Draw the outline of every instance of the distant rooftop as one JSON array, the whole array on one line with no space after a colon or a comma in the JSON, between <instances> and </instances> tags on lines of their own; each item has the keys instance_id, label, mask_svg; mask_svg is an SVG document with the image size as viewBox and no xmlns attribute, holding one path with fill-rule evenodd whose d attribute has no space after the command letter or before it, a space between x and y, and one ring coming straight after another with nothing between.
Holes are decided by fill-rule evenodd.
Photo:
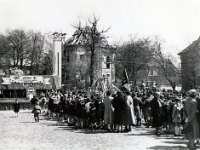
<instances>
[{"instance_id":1,"label":"distant rooftop","mask_svg":"<svg viewBox=\"0 0 200 150\"><path fill-rule=\"evenodd\" d=\"M182 55L182 54L192 50L200 49L200 37L196 40L192 42L194 43L191 44L182 51L179 53L178 54L178 55Z\"/></svg>"}]
</instances>

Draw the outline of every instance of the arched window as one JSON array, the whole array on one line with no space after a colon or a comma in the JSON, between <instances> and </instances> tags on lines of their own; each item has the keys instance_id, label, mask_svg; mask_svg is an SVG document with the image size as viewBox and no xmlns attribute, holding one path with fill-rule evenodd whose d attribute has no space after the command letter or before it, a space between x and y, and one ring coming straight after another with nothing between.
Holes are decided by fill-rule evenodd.
<instances>
[{"instance_id":1,"label":"arched window","mask_svg":"<svg viewBox=\"0 0 200 150\"><path fill-rule=\"evenodd\" d=\"M110 67L110 57L108 55L106 58L106 68L109 69Z\"/></svg>"}]
</instances>

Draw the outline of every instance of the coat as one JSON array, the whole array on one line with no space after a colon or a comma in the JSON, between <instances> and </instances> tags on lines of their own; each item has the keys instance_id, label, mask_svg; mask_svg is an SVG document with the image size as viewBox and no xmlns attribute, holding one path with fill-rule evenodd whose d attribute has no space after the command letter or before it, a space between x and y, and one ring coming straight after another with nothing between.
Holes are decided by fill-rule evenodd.
<instances>
[{"instance_id":1,"label":"coat","mask_svg":"<svg viewBox=\"0 0 200 150\"><path fill-rule=\"evenodd\" d=\"M132 111L131 110L130 103L132 106L133 102L132 103L129 96L127 100L127 97L124 97L123 100L125 104L125 106L122 113L123 113L123 117L122 124L125 125L133 125Z\"/></svg>"},{"instance_id":2,"label":"coat","mask_svg":"<svg viewBox=\"0 0 200 150\"><path fill-rule=\"evenodd\" d=\"M197 111L198 109L197 117L198 123L200 126L200 98L198 96L197 101ZM200 129L198 130L200 131ZM199 133L200 136L200 132Z\"/></svg>"},{"instance_id":3,"label":"coat","mask_svg":"<svg viewBox=\"0 0 200 150\"><path fill-rule=\"evenodd\" d=\"M107 95L106 97L103 101L105 107L104 114L104 123L107 124L113 124L114 122L114 113L112 107L112 105L113 97L109 96L109 98Z\"/></svg>"},{"instance_id":4,"label":"coat","mask_svg":"<svg viewBox=\"0 0 200 150\"><path fill-rule=\"evenodd\" d=\"M152 117L151 102L154 97L152 96L151 96L146 99L145 100L143 104L144 108L144 115L147 120L150 120Z\"/></svg>"},{"instance_id":5,"label":"coat","mask_svg":"<svg viewBox=\"0 0 200 150\"><path fill-rule=\"evenodd\" d=\"M112 104L114 108L114 123L118 125L122 125L123 121L123 111L125 108L126 104L124 100L123 101L124 97L121 95L122 94L118 95L115 97L114 98L112 102Z\"/></svg>"},{"instance_id":6,"label":"coat","mask_svg":"<svg viewBox=\"0 0 200 150\"><path fill-rule=\"evenodd\" d=\"M140 108L140 104L142 103L140 98L136 97L133 98L134 106L135 114L137 119L141 119L142 116Z\"/></svg>"},{"instance_id":7,"label":"coat","mask_svg":"<svg viewBox=\"0 0 200 150\"><path fill-rule=\"evenodd\" d=\"M153 127L157 127L155 128L162 126L162 105L160 99L154 98L151 102L151 107L153 119Z\"/></svg>"},{"instance_id":8,"label":"coat","mask_svg":"<svg viewBox=\"0 0 200 150\"><path fill-rule=\"evenodd\" d=\"M131 112L132 122L132 124L136 124L136 119L134 111L134 104L133 99L129 94L127 97L127 103L130 108Z\"/></svg>"},{"instance_id":9,"label":"coat","mask_svg":"<svg viewBox=\"0 0 200 150\"><path fill-rule=\"evenodd\" d=\"M179 121L179 124L182 120L181 115L182 105L179 101L179 103L174 104L172 114L172 120L174 123L178 123Z\"/></svg>"},{"instance_id":10,"label":"coat","mask_svg":"<svg viewBox=\"0 0 200 150\"><path fill-rule=\"evenodd\" d=\"M20 107L19 103L15 103L13 104L14 112L17 112L15 113L19 112Z\"/></svg>"},{"instance_id":11,"label":"coat","mask_svg":"<svg viewBox=\"0 0 200 150\"><path fill-rule=\"evenodd\" d=\"M196 99L190 97L186 99L184 107L185 111L183 112L185 112L186 122L190 123L192 128L191 130L187 131L186 136L187 138L191 138L195 139L199 138L199 128L198 117L197 113L198 115L197 103Z\"/></svg>"}]
</instances>

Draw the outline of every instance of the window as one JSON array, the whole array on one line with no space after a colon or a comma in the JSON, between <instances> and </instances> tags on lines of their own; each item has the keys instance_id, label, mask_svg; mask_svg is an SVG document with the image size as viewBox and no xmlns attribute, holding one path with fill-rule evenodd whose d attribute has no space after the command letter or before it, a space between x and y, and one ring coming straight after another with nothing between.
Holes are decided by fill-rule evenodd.
<instances>
[{"instance_id":1,"label":"window","mask_svg":"<svg viewBox=\"0 0 200 150\"><path fill-rule=\"evenodd\" d=\"M71 61L70 60L70 58L68 54L67 56L67 62Z\"/></svg>"},{"instance_id":2,"label":"window","mask_svg":"<svg viewBox=\"0 0 200 150\"><path fill-rule=\"evenodd\" d=\"M106 68L109 69L110 67L110 57L108 55L106 58Z\"/></svg>"},{"instance_id":3,"label":"window","mask_svg":"<svg viewBox=\"0 0 200 150\"><path fill-rule=\"evenodd\" d=\"M3 94L5 98L26 98L26 90L3 90L2 94Z\"/></svg>"},{"instance_id":4,"label":"window","mask_svg":"<svg viewBox=\"0 0 200 150\"><path fill-rule=\"evenodd\" d=\"M83 54L81 55L80 56L80 61L84 61L85 57Z\"/></svg>"}]
</instances>

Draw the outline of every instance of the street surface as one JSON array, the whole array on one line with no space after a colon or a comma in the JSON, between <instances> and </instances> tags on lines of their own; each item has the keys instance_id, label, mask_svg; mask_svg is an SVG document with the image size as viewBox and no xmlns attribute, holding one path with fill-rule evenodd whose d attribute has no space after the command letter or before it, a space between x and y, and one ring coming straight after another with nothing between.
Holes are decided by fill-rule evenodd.
<instances>
[{"instance_id":1,"label":"street surface","mask_svg":"<svg viewBox=\"0 0 200 150\"><path fill-rule=\"evenodd\" d=\"M13 111L0 111L0 150L77 150L117 150L143 150L147 149L154 150L187 150L186 145L186 140L183 139L183 137L175 137L172 135L162 135L159 137L153 135L153 129L141 128L133 128L132 132L126 133L109 133L105 131L101 130L97 130L93 133L89 130L85 130L75 129L66 125L61 125L57 121L49 120L44 116L40 116L40 122L35 124L34 120L33 115L30 110L24 110L19 112L19 117L15 119L15 115Z\"/></svg>"}]
</instances>

